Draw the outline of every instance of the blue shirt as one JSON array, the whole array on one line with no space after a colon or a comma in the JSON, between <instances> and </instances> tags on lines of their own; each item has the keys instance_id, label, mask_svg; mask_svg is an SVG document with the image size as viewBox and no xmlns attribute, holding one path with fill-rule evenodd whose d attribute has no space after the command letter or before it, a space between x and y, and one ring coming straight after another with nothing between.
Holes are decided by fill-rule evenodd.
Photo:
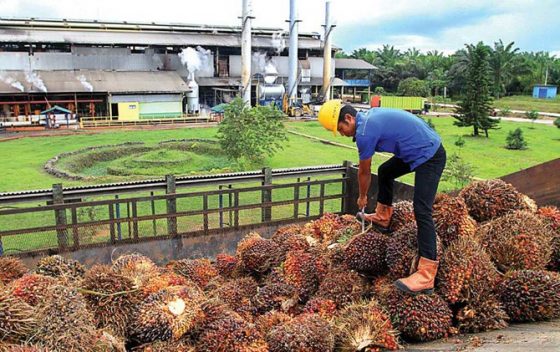
<instances>
[{"instance_id":1,"label":"blue shirt","mask_svg":"<svg viewBox=\"0 0 560 352\"><path fill-rule=\"evenodd\" d=\"M372 157L376 151L392 153L398 158L410 165L410 169L413 170L433 156L441 145L441 137L420 118L403 110L384 108L373 108L364 113L359 112L356 117L356 131L355 138L359 153L360 160L366 160Z\"/></svg>"}]
</instances>

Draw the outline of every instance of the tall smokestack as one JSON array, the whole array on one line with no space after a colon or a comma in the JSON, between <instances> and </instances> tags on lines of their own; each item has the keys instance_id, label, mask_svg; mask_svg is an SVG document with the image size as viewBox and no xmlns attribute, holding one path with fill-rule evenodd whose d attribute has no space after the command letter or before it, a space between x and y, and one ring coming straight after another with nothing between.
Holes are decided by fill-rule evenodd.
<instances>
[{"instance_id":1,"label":"tall smokestack","mask_svg":"<svg viewBox=\"0 0 560 352\"><path fill-rule=\"evenodd\" d=\"M249 104L251 103L251 62L252 54L251 31L252 30L251 23L252 16L251 15L251 0L242 0L242 32L241 55L241 60L242 68L241 73L242 95L244 103Z\"/></svg>"},{"instance_id":2,"label":"tall smokestack","mask_svg":"<svg viewBox=\"0 0 560 352\"><path fill-rule=\"evenodd\" d=\"M324 50L324 54L323 77L323 95L325 100L328 100L330 98L331 70L332 53L331 32L333 27L331 22L330 9L330 0L326 1L325 15L325 19Z\"/></svg>"},{"instance_id":3,"label":"tall smokestack","mask_svg":"<svg viewBox=\"0 0 560 352\"><path fill-rule=\"evenodd\" d=\"M290 32L289 55L289 65L288 88L290 103L291 104L296 101L297 95L297 86L298 56L298 21L299 23L298 17L297 4L296 0L290 0Z\"/></svg>"}]
</instances>

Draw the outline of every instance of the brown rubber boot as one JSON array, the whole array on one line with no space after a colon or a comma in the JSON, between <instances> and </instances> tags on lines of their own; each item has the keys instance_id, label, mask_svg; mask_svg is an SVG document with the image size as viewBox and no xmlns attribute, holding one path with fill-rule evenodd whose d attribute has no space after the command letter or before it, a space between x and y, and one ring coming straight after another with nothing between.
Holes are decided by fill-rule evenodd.
<instances>
[{"instance_id":1,"label":"brown rubber boot","mask_svg":"<svg viewBox=\"0 0 560 352\"><path fill-rule=\"evenodd\" d=\"M439 261L433 261L423 257L420 257L418 263L416 272L406 278L395 281L395 286L400 290L404 292L416 295L422 293L430 294L433 293L434 283L438 268Z\"/></svg>"},{"instance_id":2,"label":"brown rubber boot","mask_svg":"<svg viewBox=\"0 0 560 352\"><path fill-rule=\"evenodd\" d=\"M392 215L393 215L393 207L386 205L377 202L375 213L368 215L365 219L382 228L386 229L389 227Z\"/></svg>"}]
</instances>

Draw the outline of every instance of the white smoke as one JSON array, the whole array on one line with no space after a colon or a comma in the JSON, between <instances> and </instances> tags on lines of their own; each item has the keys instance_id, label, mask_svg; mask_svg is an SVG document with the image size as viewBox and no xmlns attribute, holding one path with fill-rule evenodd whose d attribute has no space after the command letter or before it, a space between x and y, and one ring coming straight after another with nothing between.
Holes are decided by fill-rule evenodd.
<instances>
[{"instance_id":1,"label":"white smoke","mask_svg":"<svg viewBox=\"0 0 560 352\"><path fill-rule=\"evenodd\" d=\"M25 77L28 82L38 89L46 93L47 92L47 88L42 80L38 74L32 71L26 71L25 73Z\"/></svg>"},{"instance_id":2,"label":"white smoke","mask_svg":"<svg viewBox=\"0 0 560 352\"><path fill-rule=\"evenodd\" d=\"M83 74L76 77L85 88L88 89L89 92L93 92L93 87L87 80L86 78Z\"/></svg>"},{"instance_id":3,"label":"white smoke","mask_svg":"<svg viewBox=\"0 0 560 352\"><path fill-rule=\"evenodd\" d=\"M284 33L284 31L280 31L272 34L271 42L271 46L275 49L276 53L276 54L280 55L282 53L286 46L286 42L284 38L283 39Z\"/></svg>"},{"instance_id":4,"label":"white smoke","mask_svg":"<svg viewBox=\"0 0 560 352\"><path fill-rule=\"evenodd\" d=\"M21 91L22 92L24 92L24 87L20 82L13 78L9 76L4 72L0 72L0 80L9 85Z\"/></svg>"},{"instance_id":5,"label":"white smoke","mask_svg":"<svg viewBox=\"0 0 560 352\"><path fill-rule=\"evenodd\" d=\"M257 69L253 70L257 73L264 73L267 61L267 56L266 52L254 52L252 58L252 65Z\"/></svg>"},{"instance_id":6,"label":"white smoke","mask_svg":"<svg viewBox=\"0 0 560 352\"><path fill-rule=\"evenodd\" d=\"M255 73L261 73L264 77L265 83L270 84L274 83L278 75L278 71L276 66L274 62L270 56L268 56L266 52L253 52L252 63L255 68Z\"/></svg>"},{"instance_id":7,"label":"white smoke","mask_svg":"<svg viewBox=\"0 0 560 352\"><path fill-rule=\"evenodd\" d=\"M212 63L211 56L212 54L210 50L207 50L197 45L196 49L189 47L182 49L179 55L182 64L186 66L189 76L194 76L194 72L201 71L210 70Z\"/></svg>"}]
</instances>

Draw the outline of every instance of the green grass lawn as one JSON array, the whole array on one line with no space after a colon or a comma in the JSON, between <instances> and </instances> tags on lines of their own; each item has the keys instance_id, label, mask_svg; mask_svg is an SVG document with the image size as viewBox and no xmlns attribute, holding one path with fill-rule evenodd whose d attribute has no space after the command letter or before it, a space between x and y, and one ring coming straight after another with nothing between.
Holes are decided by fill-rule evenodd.
<instances>
[{"instance_id":1,"label":"green grass lawn","mask_svg":"<svg viewBox=\"0 0 560 352\"><path fill-rule=\"evenodd\" d=\"M522 110L526 111L535 110L545 112L560 113L560 95L553 99L537 99L530 96L508 96L494 101L493 105L497 108L503 109L504 108L508 108L512 110Z\"/></svg>"}]
</instances>

